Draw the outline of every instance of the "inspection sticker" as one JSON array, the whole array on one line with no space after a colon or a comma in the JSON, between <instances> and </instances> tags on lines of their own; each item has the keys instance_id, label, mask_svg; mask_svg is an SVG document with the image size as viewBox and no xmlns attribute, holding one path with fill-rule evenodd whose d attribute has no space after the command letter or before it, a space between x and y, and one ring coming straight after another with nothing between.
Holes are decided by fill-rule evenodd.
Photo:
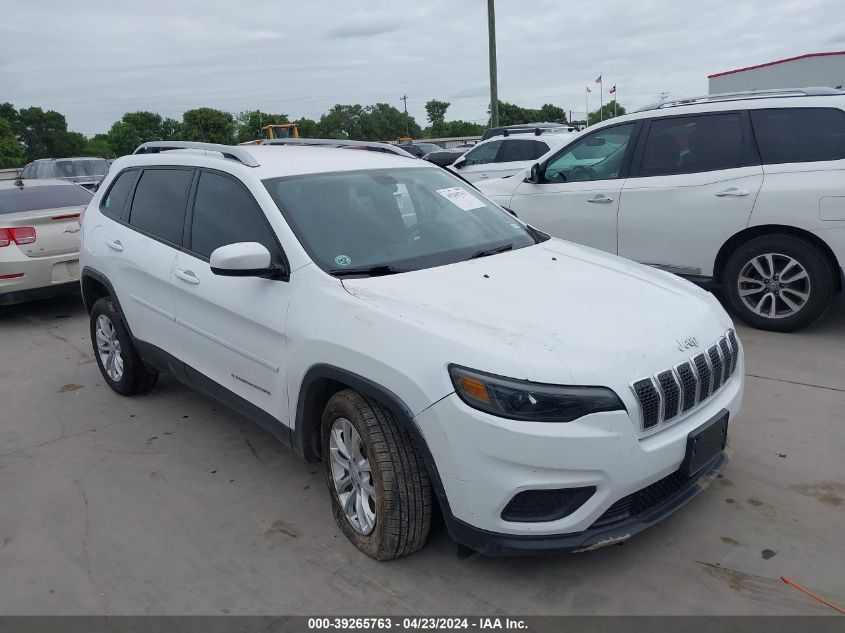
<instances>
[{"instance_id":1,"label":"inspection sticker","mask_svg":"<svg viewBox=\"0 0 845 633\"><path fill-rule=\"evenodd\" d=\"M438 190L436 192L463 210L468 211L474 209L481 208L486 205L468 192L468 191L461 187L454 187Z\"/></svg>"}]
</instances>

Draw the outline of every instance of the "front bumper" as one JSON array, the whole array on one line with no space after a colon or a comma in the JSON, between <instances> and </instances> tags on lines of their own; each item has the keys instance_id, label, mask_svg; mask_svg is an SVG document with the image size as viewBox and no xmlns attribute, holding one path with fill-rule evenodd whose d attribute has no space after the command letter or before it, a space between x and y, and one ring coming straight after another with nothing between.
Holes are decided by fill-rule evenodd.
<instances>
[{"instance_id":1,"label":"front bumper","mask_svg":"<svg viewBox=\"0 0 845 633\"><path fill-rule=\"evenodd\" d=\"M460 521L455 521L451 527L456 541L472 550L491 556L507 556L558 553L576 553L589 551L621 543L672 514L691 501L705 490L710 481L722 471L728 462L727 456L723 452L713 460L695 477L689 480L658 504L641 514L607 524L592 527L579 533L552 535L518 535L497 533L479 529Z\"/></svg>"},{"instance_id":2,"label":"front bumper","mask_svg":"<svg viewBox=\"0 0 845 633\"><path fill-rule=\"evenodd\" d=\"M674 512L702 491L701 482L721 470L727 461L723 455L706 466L694 479L678 482L676 476L685 458L688 435L723 410L728 412L732 424L742 400L744 367L741 359L735 373L720 391L686 417L649 436L638 439L632 418L624 411L594 414L569 423L559 424L522 422L494 417L468 407L454 393L417 415L416 422L435 463L446 504L447 525L456 541L478 551L495 554L555 550L577 550L626 538ZM522 491L586 487L595 487L595 493L572 513L559 519L541 522L508 521L501 517L506 505ZM630 496L668 481L673 482L670 493L645 511L610 523L606 515Z\"/></svg>"}]
</instances>

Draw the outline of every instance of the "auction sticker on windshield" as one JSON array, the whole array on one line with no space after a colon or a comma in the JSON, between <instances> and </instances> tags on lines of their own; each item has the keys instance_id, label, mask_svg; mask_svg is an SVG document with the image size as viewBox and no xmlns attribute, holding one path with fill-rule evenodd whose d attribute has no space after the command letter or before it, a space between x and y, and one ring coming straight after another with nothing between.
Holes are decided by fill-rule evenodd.
<instances>
[{"instance_id":1,"label":"auction sticker on windshield","mask_svg":"<svg viewBox=\"0 0 845 633\"><path fill-rule=\"evenodd\" d=\"M485 204L472 195L462 187L451 187L453 188L440 189L436 192L463 210L467 211L479 208L483 208Z\"/></svg>"}]
</instances>

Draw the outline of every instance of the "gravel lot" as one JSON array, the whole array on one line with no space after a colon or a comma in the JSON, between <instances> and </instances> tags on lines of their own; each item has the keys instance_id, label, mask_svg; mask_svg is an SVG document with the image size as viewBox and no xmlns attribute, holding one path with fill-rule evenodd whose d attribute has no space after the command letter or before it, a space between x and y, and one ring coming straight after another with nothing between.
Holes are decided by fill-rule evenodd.
<instances>
[{"instance_id":1,"label":"gravel lot","mask_svg":"<svg viewBox=\"0 0 845 633\"><path fill-rule=\"evenodd\" d=\"M813 328L787 336L738 328L748 356L747 392L743 412L731 422L732 462L705 494L671 518L625 544L587 554L523 559L458 558L444 528L437 525L424 551L394 563L376 563L359 554L335 528L320 466L305 464L258 427L165 376L151 394L135 398L118 397L103 384L91 352L87 317L79 299L62 298L0 309L0 614L446 614L830 614L834 612L780 581L781 575L840 605L845 605L845 546L842 539L845 506L845 301Z\"/></svg>"}]
</instances>

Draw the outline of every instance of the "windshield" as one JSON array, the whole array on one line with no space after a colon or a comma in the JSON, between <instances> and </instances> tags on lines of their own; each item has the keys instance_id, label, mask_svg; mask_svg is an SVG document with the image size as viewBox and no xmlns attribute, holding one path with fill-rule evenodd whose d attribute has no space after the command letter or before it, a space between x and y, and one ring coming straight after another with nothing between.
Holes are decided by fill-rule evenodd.
<instances>
[{"instance_id":1,"label":"windshield","mask_svg":"<svg viewBox=\"0 0 845 633\"><path fill-rule=\"evenodd\" d=\"M444 170L433 168L396 168L329 173L268 179L264 183L309 256L324 270L336 275L379 267L395 272L421 269L457 262L500 247L520 248L534 244L540 239L508 213L486 200L469 185Z\"/></svg>"},{"instance_id":2,"label":"windshield","mask_svg":"<svg viewBox=\"0 0 845 633\"><path fill-rule=\"evenodd\" d=\"M105 159L98 159L96 160L57 160L55 163L55 175L59 178L78 178L83 177L102 178L108 172L109 164Z\"/></svg>"}]
</instances>

